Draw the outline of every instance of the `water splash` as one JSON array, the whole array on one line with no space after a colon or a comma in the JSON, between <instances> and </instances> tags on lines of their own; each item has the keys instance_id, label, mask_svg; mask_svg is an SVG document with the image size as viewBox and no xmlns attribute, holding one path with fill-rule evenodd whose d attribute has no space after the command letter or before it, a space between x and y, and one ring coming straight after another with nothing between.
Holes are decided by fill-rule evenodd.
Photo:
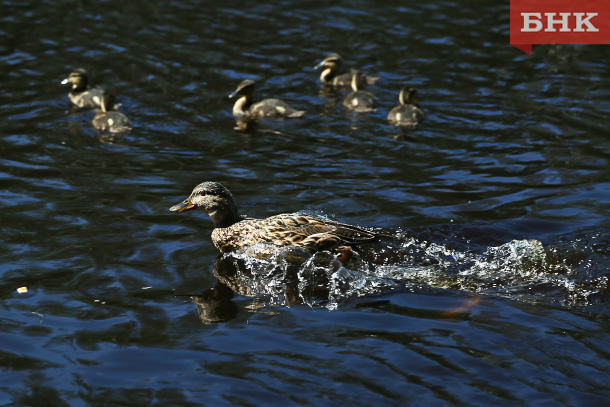
<instances>
[{"instance_id":1,"label":"water splash","mask_svg":"<svg viewBox=\"0 0 610 407\"><path fill-rule=\"evenodd\" d=\"M569 244L545 246L541 241L533 239L514 240L498 246L489 247L480 253L458 250L440 243L433 243L407 236L403 233L396 233L378 242L361 245L358 255L342 264L333 253L322 252L311 255L296 248L289 248L279 251L269 246L259 245L242 252L222 255L217 259L214 272L219 281L240 295L266 298L266 304L289 306L303 304L334 309L354 298L382 293L392 290L463 290L489 295L501 296L520 301L577 306L609 301L607 269L594 266L594 251L588 242L584 244L568 240ZM608 239L598 235L596 244L601 248Z\"/></svg>"}]
</instances>

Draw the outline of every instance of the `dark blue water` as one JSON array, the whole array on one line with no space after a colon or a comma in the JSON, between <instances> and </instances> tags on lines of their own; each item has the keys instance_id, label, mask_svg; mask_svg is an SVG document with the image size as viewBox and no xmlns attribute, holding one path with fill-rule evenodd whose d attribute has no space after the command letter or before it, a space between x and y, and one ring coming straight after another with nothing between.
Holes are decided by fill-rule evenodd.
<instances>
[{"instance_id":1,"label":"dark blue water","mask_svg":"<svg viewBox=\"0 0 610 407\"><path fill-rule=\"evenodd\" d=\"M449 1L414 3L393 1L311 2L159 2L61 1L32 4L0 0L0 293L0 406L373 406L606 406L610 402L609 171L610 55L606 46L535 46L532 57L509 46L509 2ZM213 226L206 214L168 212L202 181L219 181L232 191L242 212L255 217L301 211L384 231L385 239L362 248L361 258L343 265L324 252L297 266L244 253L221 257L209 238ZM115 91L134 128L129 134L112 136L92 130L93 111L73 112L61 81L76 66L88 69L93 83ZM380 108L373 114L355 115L342 108L345 91L328 92L320 84L314 66L330 52L339 52L347 63L381 79L368 89L379 98ZM264 121L239 131L227 95L245 78L257 81L259 97L279 97L308 112L302 120ZM386 114L397 103L401 86L417 86L427 120L413 133L387 125Z\"/></svg>"}]
</instances>

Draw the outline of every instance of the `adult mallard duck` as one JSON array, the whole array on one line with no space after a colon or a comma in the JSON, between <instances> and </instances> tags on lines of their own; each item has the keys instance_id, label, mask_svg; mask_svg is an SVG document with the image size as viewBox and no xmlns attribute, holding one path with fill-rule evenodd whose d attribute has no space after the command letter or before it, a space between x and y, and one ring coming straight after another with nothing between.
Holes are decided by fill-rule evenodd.
<instances>
[{"instance_id":1,"label":"adult mallard duck","mask_svg":"<svg viewBox=\"0 0 610 407\"><path fill-rule=\"evenodd\" d=\"M312 253L325 250L344 249L348 246L376 240L378 236L374 233L361 228L333 221L322 217L297 213L275 215L264 219L254 219L239 214L233 196L222 184L215 182L203 182L195 187L189 197L182 202L170 208L170 211L177 212L198 209L205 211L213 221L214 227L212 234L212 240L215 246L223 253L246 249L257 244L263 244L284 247L294 246L307 252Z\"/></svg>"},{"instance_id":2,"label":"adult mallard duck","mask_svg":"<svg viewBox=\"0 0 610 407\"><path fill-rule=\"evenodd\" d=\"M76 106L80 108L95 107L101 107L104 90L98 87L92 88L88 86L88 75L86 69L79 68L72 71L67 78L60 83L64 85L69 83L71 86L71 90L68 95L71 102Z\"/></svg>"},{"instance_id":3,"label":"adult mallard duck","mask_svg":"<svg viewBox=\"0 0 610 407\"><path fill-rule=\"evenodd\" d=\"M326 85L334 87L349 87L356 69L351 69L346 72L343 72L342 68L342 59L340 55L336 53L333 53L328 56L315 67L315 69L323 69L323 70L320 76L320 81ZM378 81L379 77L374 77L365 75L365 80L368 85L373 85Z\"/></svg>"},{"instance_id":4,"label":"adult mallard duck","mask_svg":"<svg viewBox=\"0 0 610 407\"><path fill-rule=\"evenodd\" d=\"M356 71L353 76L351 84L353 92L346 96L343 103L346 109L361 113L366 112L372 112L376 110L377 106L377 101L374 95L367 91L363 90L366 82L364 73Z\"/></svg>"},{"instance_id":5,"label":"adult mallard duck","mask_svg":"<svg viewBox=\"0 0 610 407\"><path fill-rule=\"evenodd\" d=\"M233 108L233 115L238 117L255 118L259 117L275 119L301 117L306 112L297 110L284 101L279 99L267 99L254 103L252 97L255 86L255 82L251 80L243 80L234 92L229 95L229 98L238 97Z\"/></svg>"},{"instance_id":6,"label":"adult mallard duck","mask_svg":"<svg viewBox=\"0 0 610 407\"><path fill-rule=\"evenodd\" d=\"M415 87L404 86L399 95L400 104L392 109L389 113L387 118L390 124L406 128L414 129L424 118L424 113L421 109L417 97L417 91Z\"/></svg>"},{"instance_id":7,"label":"adult mallard duck","mask_svg":"<svg viewBox=\"0 0 610 407\"><path fill-rule=\"evenodd\" d=\"M101 108L92 121L93 125L96 129L113 133L122 133L131 130L132 126L128 118L118 110L115 95L108 91L103 93L101 104Z\"/></svg>"}]
</instances>

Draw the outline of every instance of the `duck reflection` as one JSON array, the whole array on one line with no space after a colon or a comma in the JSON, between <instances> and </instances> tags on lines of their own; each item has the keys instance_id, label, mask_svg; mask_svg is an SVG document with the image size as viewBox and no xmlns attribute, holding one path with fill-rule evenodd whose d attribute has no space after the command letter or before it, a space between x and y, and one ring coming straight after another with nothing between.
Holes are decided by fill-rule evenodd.
<instances>
[{"instance_id":1,"label":"duck reflection","mask_svg":"<svg viewBox=\"0 0 610 407\"><path fill-rule=\"evenodd\" d=\"M214 264L213 272L218 281L215 287L198 296L193 296L193 303L197 306L199 318L205 324L229 321L237 315L237 307L233 301L235 294L247 297L264 297L268 299L259 306L276 305L294 306L306 304L311 306L328 302L332 276L343 265L331 252L311 254L299 249L291 247L284 250L272 261L262 260L247 256L241 257L230 254L219 255Z\"/></svg>"},{"instance_id":2,"label":"duck reflection","mask_svg":"<svg viewBox=\"0 0 610 407\"><path fill-rule=\"evenodd\" d=\"M237 117L235 126L232 128L235 130L244 133L248 133L252 132L256 129L257 121L257 120L250 118L238 118Z\"/></svg>"},{"instance_id":3,"label":"duck reflection","mask_svg":"<svg viewBox=\"0 0 610 407\"><path fill-rule=\"evenodd\" d=\"M234 296L233 290L226 285L218 281L215 287L207 290L201 295L192 297L193 303L196 305L199 317L204 324L224 322L231 320L237 315L238 309L236 305L232 300Z\"/></svg>"}]
</instances>

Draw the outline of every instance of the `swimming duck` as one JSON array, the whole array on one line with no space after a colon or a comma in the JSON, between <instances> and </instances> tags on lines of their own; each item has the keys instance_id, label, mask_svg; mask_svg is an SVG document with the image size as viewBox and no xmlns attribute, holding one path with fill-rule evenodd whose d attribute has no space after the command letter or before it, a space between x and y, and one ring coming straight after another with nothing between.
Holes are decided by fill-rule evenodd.
<instances>
[{"instance_id":1,"label":"swimming duck","mask_svg":"<svg viewBox=\"0 0 610 407\"><path fill-rule=\"evenodd\" d=\"M255 82L251 80L243 80L234 92L229 95L229 98L239 97L233 107L233 116L253 118L259 117L275 119L279 119L289 117L291 118L303 116L306 112L297 110L292 107L287 103L279 99L265 99L254 104L252 98L255 86Z\"/></svg>"},{"instance_id":2,"label":"swimming duck","mask_svg":"<svg viewBox=\"0 0 610 407\"><path fill-rule=\"evenodd\" d=\"M71 90L68 95L72 103L78 107L82 108L91 107L101 107L101 102L104 90L98 87L92 88L88 86L88 79L87 70L79 68L71 72L68 77L61 82L62 86L69 83L71 84Z\"/></svg>"},{"instance_id":3,"label":"swimming duck","mask_svg":"<svg viewBox=\"0 0 610 407\"><path fill-rule=\"evenodd\" d=\"M293 246L310 253L326 250L340 249L350 245L372 241L378 238L376 234L357 227L333 221L317 216L295 213L281 214L262 219L254 219L239 214L233 196L222 184L215 182L204 182L196 186L188 198L182 202L170 208L170 211L177 212L198 209L205 211L210 217L214 225L212 240L215 246L223 253L248 248L260 243L281 247Z\"/></svg>"},{"instance_id":4,"label":"swimming duck","mask_svg":"<svg viewBox=\"0 0 610 407\"><path fill-rule=\"evenodd\" d=\"M339 54L333 53L328 56L315 67L315 69L320 69L324 68L320 76L320 81L326 85L337 87L346 87L350 86L354 73L358 70L351 69L347 72L340 73L342 70L342 59ZM379 77L374 77L365 75L367 85L373 85L378 81Z\"/></svg>"},{"instance_id":5,"label":"swimming duck","mask_svg":"<svg viewBox=\"0 0 610 407\"><path fill-rule=\"evenodd\" d=\"M131 123L127 117L118 110L115 97L111 92L107 91L103 93L101 100L101 108L92 121L93 125L96 129L113 133L120 133L128 131L132 128Z\"/></svg>"},{"instance_id":6,"label":"swimming duck","mask_svg":"<svg viewBox=\"0 0 610 407\"><path fill-rule=\"evenodd\" d=\"M377 101L374 95L368 91L362 90L366 82L365 76L363 73L356 71L352 78L351 86L354 91L345 97L343 104L348 109L357 112L371 112L376 110L377 106Z\"/></svg>"},{"instance_id":7,"label":"swimming duck","mask_svg":"<svg viewBox=\"0 0 610 407\"><path fill-rule=\"evenodd\" d=\"M414 128L424 119L424 113L421 109L418 103L417 92L416 88L406 86L401 89L399 96L400 105L393 108L388 115L388 120L390 124L407 128Z\"/></svg>"}]
</instances>

